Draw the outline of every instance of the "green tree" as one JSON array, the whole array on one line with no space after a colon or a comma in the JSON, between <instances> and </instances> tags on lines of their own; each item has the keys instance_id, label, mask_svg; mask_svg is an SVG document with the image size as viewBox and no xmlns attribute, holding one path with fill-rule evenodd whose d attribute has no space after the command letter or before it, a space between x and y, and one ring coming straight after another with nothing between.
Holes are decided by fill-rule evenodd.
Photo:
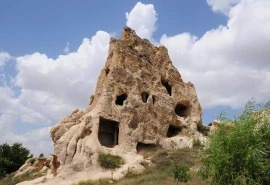
<instances>
[{"instance_id":1,"label":"green tree","mask_svg":"<svg viewBox=\"0 0 270 185\"><path fill-rule=\"evenodd\" d=\"M220 126L212 136L209 148L205 151L201 173L204 178L210 180L210 184L215 185L270 185L270 114L269 103L267 103L265 107L255 110L255 101L250 101L246 106L244 111L241 116L232 121L223 120Z\"/></svg>"},{"instance_id":2,"label":"green tree","mask_svg":"<svg viewBox=\"0 0 270 185\"><path fill-rule=\"evenodd\" d=\"M11 146L6 143L1 145L0 146L0 179L4 177L5 175L15 171L19 169L25 162L28 159L29 151L28 149L23 147L21 143L16 143Z\"/></svg>"}]
</instances>

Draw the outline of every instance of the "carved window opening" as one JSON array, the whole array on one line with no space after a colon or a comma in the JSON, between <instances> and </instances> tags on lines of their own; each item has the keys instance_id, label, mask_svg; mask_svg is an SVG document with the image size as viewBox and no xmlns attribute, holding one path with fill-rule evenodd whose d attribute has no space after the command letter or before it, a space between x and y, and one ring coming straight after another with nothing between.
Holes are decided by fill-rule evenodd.
<instances>
[{"instance_id":1,"label":"carved window opening","mask_svg":"<svg viewBox=\"0 0 270 185\"><path fill-rule=\"evenodd\" d=\"M115 121L106 119L101 117L100 116L99 123L98 138L101 145L104 146L112 148L117 145L118 145L119 127L119 123Z\"/></svg>"},{"instance_id":2,"label":"carved window opening","mask_svg":"<svg viewBox=\"0 0 270 185\"><path fill-rule=\"evenodd\" d=\"M139 153L145 151L151 151L156 149L159 147L155 144L147 144L140 142L138 142L136 148L137 152Z\"/></svg>"},{"instance_id":3,"label":"carved window opening","mask_svg":"<svg viewBox=\"0 0 270 185\"><path fill-rule=\"evenodd\" d=\"M163 79L161 81L162 84L166 89L169 95L171 96L172 88L170 84L166 81Z\"/></svg>"},{"instance_id":4,"label":"carved window opening","mask_svg":"<svg viewBox=\"0 0 270 185\"><path fill-rule=\"evenodd\" d=\"M156 100L156 96L154 95L152 95L153 105L155 104Z\"/></svg>"},{"instance_id":5,"label":"carved window opening","mask_svg":"<svg viewBox=\"0 0 270 185\"><path fill-rule=\"evenodd\" d=\"M127 99L127 94L122 94L116 97L115 105L116 104L117 105L121 105L122 106L124 101Z\"/></svg>"},{"instance_id":6,"label":"carved window opening","mask_svg":"<svg viewBox=\"0 0 270 185\"><path fill-rule=\"evenodd\" d=\"M106 77L110 71L110 69L108 68L105 69Z\"/></svg>"},{"instance_id":7,"label":"carved window opening","mask_svg":"<svg viewBox=\"0 0 270 185\"><path fill-rule=\"evenodd\" d=\"M145 104L146 103L149 96L150 95L146 92L142 92L141 94L142 100Z\"/></svg>"},{"instance_id":8,"label":"carved window opening","mask_svg":"<svg viewBox=\"0 0 270 185\"><path fill-rule=\"evenodd\" d=\"M178 116L183 117L185 118L189 116L191 107L190 107L189 103L178 103L175 108L175 112Z\"/></svg>"},{"instance_id":9,"label":"carved window opening","mask_svg":"<svg viewBox=\"0 0 270 185\"><path fill-rule=\"evenodd\" d=\"M167 137L173 137L177 135L181 132L181 128L180 127L176 127L172 125L170 125L167 132Z\"/></svg>"}]
</instances>

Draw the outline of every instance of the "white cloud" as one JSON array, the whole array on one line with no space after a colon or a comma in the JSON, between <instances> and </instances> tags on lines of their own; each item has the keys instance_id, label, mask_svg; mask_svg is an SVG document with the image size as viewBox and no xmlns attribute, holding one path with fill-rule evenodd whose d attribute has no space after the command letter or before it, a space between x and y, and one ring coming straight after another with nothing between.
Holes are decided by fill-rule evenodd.
<instances>
[{"instance_id":1,"label":"white cloud","mask_svg":"<svg viewBox=\"0 0 270 185\"><path fill-rule=\"evenodd\" d=\"M0 130L1 136L1 140L9 144L12 144L16 142L22 143L24 147L28 148L30 151L34 156L38 156L42 153L47 156L51 154L53 151L53 143L50 137L50 131L51 127L41 127L43 128L36 129L32 129L29 131L25 133L16 133L11 130L6 128L4 131Z\"/></svg>"},{"instance_id":2,"label":"white cloud","mask_svg":"<svg viewBox=\"0 0 270 185\"><path fill-rule=\"evenodd\" d=\"M4 52L0 52L0 67L4 65L6 61L8 61L11 57L8 53Z\"/></svg>"},{"instance_id":3,"label":"white cloud","mask_svg":"<svg viewBox=\"0 0 270 185\"><path fill-rule=\"evenodd\" d=\"M126 16L127 21L126 25L135 30L138 35L143 38L150 39L152 38L152 36L156 29L155 24L157 20L157 14L152 4L143 4L140 2L138 2L135 6L130 12L129 14L127 11Z\"/></svg>"},{"instance_id":4,"label":"white cloud","mask_svg":"<svg viewBox=\"0 0 270 185\"><path fill-rule=\"evenodd\" d=\"M202 38L197 39L189 34L184 33L171 37L165 35L161 38L160 42L168 47L170 55L174 63L177 67L185 80L189 80L195 83L198 95L204 108L208 108L220 105L227 105L236 108L240 107L253 97L259 102L269 101L270 85L270 81L269 77L270 71L270 67L269 62L270 54L269 50L270 46L270 14L268 10L270 9L270 2L267 0L256 1L252 0L243 0L237 5L231 8L229 12L229 18L227 26L220 26L219 28L211 30L205 33Z\"/></svg>"},{"instance_id":5,"label":"white cloud","mask_svg":"<svg viewBox=\"0 0 270 185\"><path fill-rule=\"evenodd\" d=\"M106 61L108 50L110 36L107 32L99 31L91 39L85 38L77 51L66 55L61 55L54 59L49 58L44 54L38 53L17 57L16 62L16 68L18 72L15 78L13 85L20 89L19 95L15 97L15 89L5 86L0 86L0 99L1 103L0 110L0 126L1 142L21 142L30 148L33 153L43 152L47 154L47 149L52 149L52 144L49 131L49 125L56 124L56 121L65 116L70 114L76 107L85 108L88 104L90 95L94 90L98 76ZM22 128L30 124L42 127L25 133L15 133Z\"/></svg>"},{"instance_id":6,"label":"white cloud","mask_svg":"<svg viewBox=\"0 0 270 185\"><path fill-rule=\"evenodd\" d=\"M23 87L19 100L21 104L27 105L37 111L50 118L57 119L76 107L85 107L88 103L89 95L94 90L96 81L100 71L105 63L108 50L109 34L100 30L91 40L85 38L77 51L66 55L61 55L55 60L48 58L45 54L35 53L31 55L27 55L17 58L17 70L19 71L15 81L16 85Z\"/></svg>"},{"instance_id":7,"label":"white cloud","mask_svg":"<svg viewBox=\"0 0 270 185\"><path fill-rule=\"evenodd\" d=\"M235 5L241 1L242 0L207 0L207 2L214 12L220 12L227 15L231 8Z\"/></svg>"}]
</instances>

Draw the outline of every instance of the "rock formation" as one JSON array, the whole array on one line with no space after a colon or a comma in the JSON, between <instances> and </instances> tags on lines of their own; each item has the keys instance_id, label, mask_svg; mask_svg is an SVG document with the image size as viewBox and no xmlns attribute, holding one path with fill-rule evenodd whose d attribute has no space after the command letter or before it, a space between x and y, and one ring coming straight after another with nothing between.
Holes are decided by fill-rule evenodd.
<instances>
[{"instance_id":1,"label":"rock formation","mask_svg":"<svg viewBox=\"0 0 270 185\"><path fill-rule=\"evenodd\" d=\"M59 161L57 156L53 154L52 156L52 160L48 160L44 163L44 167L45 166L50 169L51 169L52 172L55 178L56 174L57 176L57 171L60 165L60 161Z\"/></svg>"},{"instance_id":2,"label":"rock formation","mask_svg":"<svg viewBox=\"0 0 270 185\"><path fill-rule=\"evenodd\" d=\"M185 147L192 147L194 138L199 139L203 139L197 129L197 125L201 123L201 118L202 110L196 94L194 85L190 82L186 83L182 80L181 76L170 60L167 49L163 46L157 47L151 44L148 40L139 38L133 29L125 27L122 32L121 38L117 40L111 37L107 61L99 76L95 92L91 97L89 105L85 111L77 109L70 115L59 121L51 130L51 136L54 143L54 153L60 161L59 176L63 178L82 171L89 170L97 170L100 168L97 161L98 154L103 152L118 155L124 158L126 164L124 169L131 169L140 172L144 169L140 164L140 160L143 160L138 153L145 148L155 146L167 149L179 149ZM122 169L116 178L120 177L124 174ZM93 174L86 177L93 178Z\"/></svg>"},{"instance_id":3,"label":"rock formation","mask_svg":"<svg viewBox=\"0 0 270 185\"><path fill-rule=\"evenodd\" d=\"M51 157L46 157L30 158L26 161L24 165L20 167L20 168L16 173L13 178L14 179L18 178L19 179L24 177L22 176L25 176L30 173L33 174L33 173L37 173L39 176L43 174L44 175L48 174L53 173L54 176L56 176L58 167L60 166L60 161L58 161L55 155L52 155L52 159Z\"/></svg>"}]
</instances>

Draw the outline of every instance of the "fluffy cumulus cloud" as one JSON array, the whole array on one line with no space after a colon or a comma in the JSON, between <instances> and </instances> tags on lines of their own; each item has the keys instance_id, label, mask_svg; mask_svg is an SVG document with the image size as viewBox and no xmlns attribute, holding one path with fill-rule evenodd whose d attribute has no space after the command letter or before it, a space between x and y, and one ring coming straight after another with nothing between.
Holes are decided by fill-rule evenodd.
<instances>
[{"instance_id":1,"label":"fluffy cumulus cloud","mask_svg":"<svg viewBox=\"0 0 270 185\"><path fill-rule=\"evenodd\" d=\"M207 0L207 3L211 6L212 10L216 12L220 12L227 15L231 8L235 5L241 1L242 0Z\"/></svg>"},{"instance_id":2,"label":"fluffy cumulus cloud","mask_svg":"<svg viewBox=\"0 0 270 185\"><path fill-rule=\"evenodd\" d=\"M11 57L8 53L4 52L0 52L0 67L4 65L6 61L8 61Z\"/></svg>"},{"instance_id":3,"label":"fluffy cumulus cloud","mask_svg":"<svg viewBox=\"0 0 270 185\"><path fill-rule=\"evenodd\" d=\"M85 38L79 47L77 51L65 55L61 55L54 59L48 58L47 54L35 53L29 55L21 56L16 58L16 69L18 72L13 80L12 87L6 86L0 86L0 99L1 103L0 112L0 128L1 142L6 142L10 143L17 142L22 142L32 150L36 155L38 151L48 152L47 149L52 145L49 134L50 125L54 124L60 118L71 113L76 107L85 108L88 103L90 94L94 91L96 81L100 71L105 63L108 50L108 45L110 36L107 32L99 31L91 39ZM29 131L21 132L24 127L36 128ZM0 55L3 60L8 59L8 55ZM45 146L46 149L41 148Z\"/></svg>"},{"instance_id":4,"label":"fluffy cumulus cloud","mask_svg":"<svg viewBox=\"0 0 270 185\"><path fill-rule=\"evenodd\" d=\"M138 2L135 6L131 11L132 12L126 13L127 23L125 24L135 30L138 35L143 38L150 39L152 39L151 38L153 34L156 29L155 24L157 20L157 14L152 4L143 4L140 2Z\"/></svg>"},{"instance_id":5,"label":"fluffy cumulus cloud","mask_svg":"<svg viewBox=\"0 0 270 185\"><path fill-rule=\"evenodd\" d=\"M31 108L37 112L41 113L44 117L49 118L58 119L60 115L63 115L76 107L84 107L87 105L90 93L93 92L98 75L106 60L106 56L108 51L108 44L110 36L108 33L99 30L91 40L85 38L77 51L66 55L61 55L55 60L47 57L45 54L36 53L29 55L22 56L17 58L17 66L18 73L15 79L15 84L20 87L23 87L19 99L20 103L27 107ZM26 118L28 123L32 121ZM39 122L42 120L36 120Z\"/></svg>"},{"instance_id":6,"label":"fluffy cumulus cloud","mask_svg":"<svg viewBox=\"0 0 270 185\"><path fill-rule=\"evenodd\" d=\"M204 108L208 108L220 105L227 105L236 108L240 107L253 97L259 102L264 102L269 101L270 85L270 67L269 62L270 54L269 50L270 46L270 15L269 11L270 5L270 1L266 0L257 1L255 0L243 0L228 11L229 18L226 26L221 26L205 33L201 38L197 38L187 33L183 33L170 37L163 35L160 42L168 47L170 55L175 64L181 73L184 79L194 82L201 102Z\"/></svg>"}]
</instances>

